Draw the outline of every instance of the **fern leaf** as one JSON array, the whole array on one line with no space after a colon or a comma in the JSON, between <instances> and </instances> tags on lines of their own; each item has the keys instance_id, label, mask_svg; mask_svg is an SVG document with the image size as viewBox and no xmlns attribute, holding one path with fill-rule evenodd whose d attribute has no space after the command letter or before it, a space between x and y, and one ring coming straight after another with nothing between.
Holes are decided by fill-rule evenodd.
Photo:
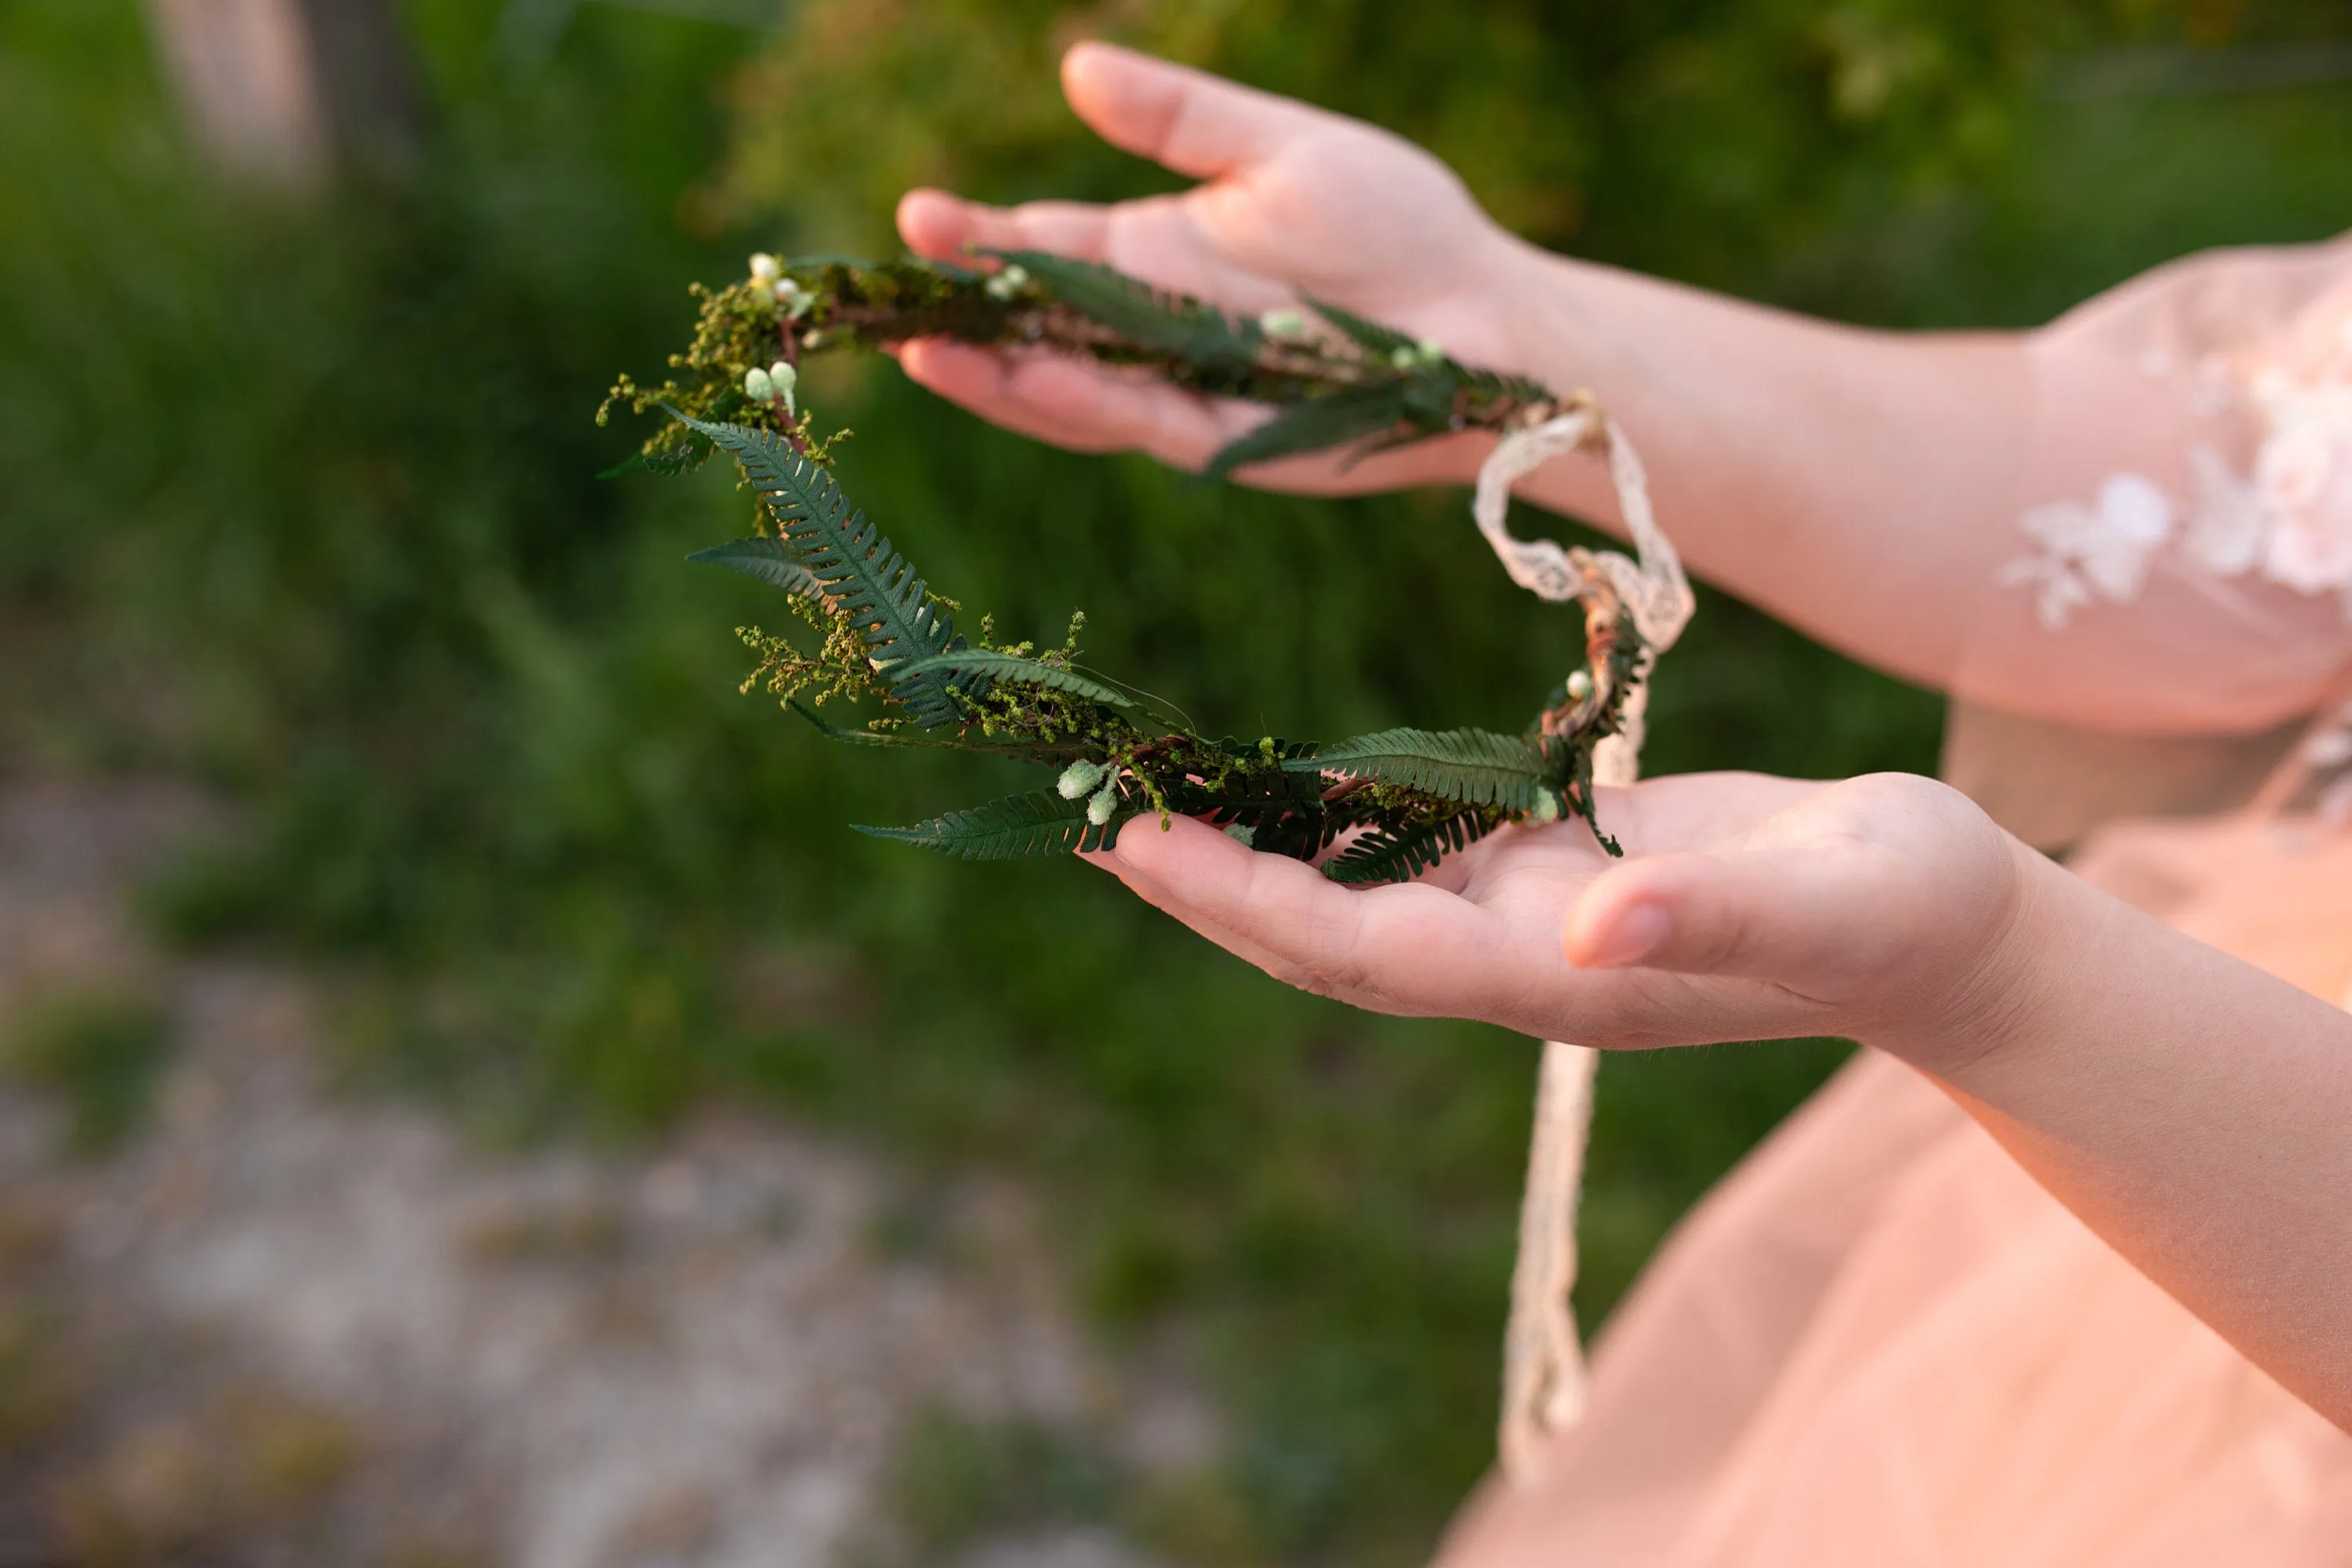
<instances>
[{"instance_id":1,"label":"fern leaf","mask_svg":"<svg viewBox=\"0 0 2352 1568\"><path fill-rule=\"evenodd\" d=\"M755 536L735 540L726 544L693 552L686 558L690 562L719 565L793 593L811 597L820 597L822 590L814 574L777 539Z\"/></svg>"},{"instance_id":2,"label":"fern leaf","mask_svg":"<svg viewBox=\"0 0 2352 1568\"><path fill-rule=\"evenodd\" d=\"M1168 353L1205 371L1233 373L1254 366L1264 335L1255 321L1234 322L1214 307L1188 296L1162 293L1145 283L1107 267L1041 251L1008 250L989 253L1031 272L1055 299L1131 342Z\"/></svg>"},{"instance_id":3,"label":"fern leaf","mask_svg":"<svg viewBox=\"0 0 2352 1568\"><path fill-rule=\"evenodd\" d=\"M1322 869L1328 879L1350 885L1366 885L1409 880L1445 855L1482 837L1490 830L1490 819L1478 813L1465 813L1406 830L1375 829L1356 839L1346 849L1325 863Z\"/></svg>"},{"instance_id":4,"label":"fern leaf","mask_svg":"<svg viewBox=\"0 0 2352 1568\"><path fill-rule=\"evenodd\" d=\"M1334 773L1402 785L1467 805L1494 805L1514 812L1533 809L1546 780L1546 761L1541 753L1521 739L1473 729L1434 732L1395 728L1321 747L1316 756L1284 763L1286 770Z\"/></svg>"},{"instance_id":5,"label":"fern leaf","mask_svg":"<svg viewBox=\"0 0 2352 1568\"><path fill-rule=\"evenodd\" d=\"M1317 313L1373 357L1386 359L1399 349L1414 350L1417 346L1416 340L1404 332L1371 321L1321 300L1307 297L1306 301Z\"/></svg>"},{"instance_id":6,"label":"fern leaf","mask_svg":"<svg viewBox=\"0 0 2352 1568\"><path fill-rule=\"evenodd\" d=\"M707 424L668 408L672 416L735 457L750 481L763 494L784 535L827 598L862 633L875 666L918 723L929 729L957 721L961 716L945 675L934 673L901 679L895 670L954 646L952 620L929 603L925 583L862 513L853 513L833 476L772 433L732 425Z\"/></svg>"},{"instance_id":7,"label":"fern leaf","mask_svg":"<svg viewBox=\"0 0 2352 1568\"><path fill-rule=\"evenodd\" d=\"M836 726L797 700L787 703L790 709L830 739L848 744L884 748L934 749L1007 757L1043 763L1065 763L1087 755L1088 747L1081 742L1003 743L954 737L937 738L898 731L878 731Z\"/></svg>"},{"instance_id":8,"label":"fern leaf","mask_svg":"<svg viewBox=\"0 0 2352 1568\"><path fill-rule=\"evenodd\" d=\"M1067 668L1048 665L1008 652L966 647L924 658L894 673L908 679L935 674L984 677L993 680L1020 682L1066 692L1129 713L1140 711L1138 704L1126 694L1104 683Z\"/></svg>"},{"instance_id":9,"label":"fern leaf","mask_svg":"<svg viewBox=\"0 0 2352 1568\"><path fill-rule=\"evenodd\" d=\"M1137 809L1124 805L1102 826L1087 821L1087 800L1065 801L1057 793L1046 792L1002 799L904 827L889 828L858 826L856 831L869 836L929 847L965 860L1009 859L1100 849L1111 843L1123 822L1139 814Z\"/></svg>"},{"instance_id":10,"label":"fern leaf","mask_svg":"<svg viewBox=\"0 0 2352 1568\"><path fill-rule=\"evenodd\" d=\"M1286 457L1323 450L1391 431L1403 421L1406 412L1405 392L1399 384L1384 383L1347 388L1297 404L1220 447L1202 472L1202 480L1222 481L1239 467Z\"/></svg>"}]
</instances>

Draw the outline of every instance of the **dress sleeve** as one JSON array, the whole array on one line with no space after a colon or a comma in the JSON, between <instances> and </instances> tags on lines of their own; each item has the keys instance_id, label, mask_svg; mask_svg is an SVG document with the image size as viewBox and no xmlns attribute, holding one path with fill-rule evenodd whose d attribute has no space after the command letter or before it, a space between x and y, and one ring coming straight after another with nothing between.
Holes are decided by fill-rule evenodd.
<instances>
[{"instance_id":1,"label":"dress sleeve","mask_svg":"<svg viewBox=\"0 0 2352 1568\"><path fill-rule=\"evenodd\" d=\"M2099 728L2192 733L2256 731L2312 709L2352 662L2352 235L2321 246L2214 251L2160 268L2072 311L2031 337L2032 433L2003 609L1971 644L1960 689L2014 689L2033 666L2063 672L2045 716Z\"/></svg>"}]
</instances>

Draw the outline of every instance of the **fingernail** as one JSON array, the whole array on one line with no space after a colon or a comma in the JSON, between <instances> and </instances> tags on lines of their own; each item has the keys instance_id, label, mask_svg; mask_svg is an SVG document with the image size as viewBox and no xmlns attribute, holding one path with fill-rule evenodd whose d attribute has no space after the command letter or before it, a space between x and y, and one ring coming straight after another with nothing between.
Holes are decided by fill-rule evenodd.
<instances>
[{"instance_id":1,"label":"fingernail","mask_svg":"<svg viewBox=\"0 0 2352 1568\"><path fill-rule=\"evenodd\" d=\"M1638 903L1627 909L1601 931L1587 954L1579 961L1581 967L1610 968L1637 965L1664 946L1672 925L1666 910L1654 903Z\"/></svg>"}]
</instances>

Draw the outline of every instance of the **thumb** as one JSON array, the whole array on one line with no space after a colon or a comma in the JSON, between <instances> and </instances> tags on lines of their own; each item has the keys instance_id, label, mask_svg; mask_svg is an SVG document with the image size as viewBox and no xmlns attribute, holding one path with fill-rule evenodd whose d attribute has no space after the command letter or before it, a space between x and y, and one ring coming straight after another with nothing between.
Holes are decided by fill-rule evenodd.
<instances>
[{"instance_id":1,"label":"thumb","mask_svg":"<svg viewBox=\"0 0 2352 1568\"><path fill-rule=\"evenodd\" d=\"M1336 118L1300 102L1238 85L1219 77L1111 45L1087 41L1075 46L1065 56L1061 70L1065 92L1074 110L1107 142L1189 176L1213 179L1244 164L1263 162L1293 138Z\"/></svg>"},{"instance_id":2,"label":"thumb","mask_svg":"<svg viewBox=\"0 0 2352 1568\"><path fill-rule=\"evenodd\" d=\"M1563 921L1562 947L1570 963L1588 969L1639 967L1769 981L1820 1000L1836 1000L1913 949L1935 923L1927 903L1931 885L1900 852L1866 842L1843 845L1712 851L1664 856L1613 868L1588 887Z\"/></svg>"}]
</instances>

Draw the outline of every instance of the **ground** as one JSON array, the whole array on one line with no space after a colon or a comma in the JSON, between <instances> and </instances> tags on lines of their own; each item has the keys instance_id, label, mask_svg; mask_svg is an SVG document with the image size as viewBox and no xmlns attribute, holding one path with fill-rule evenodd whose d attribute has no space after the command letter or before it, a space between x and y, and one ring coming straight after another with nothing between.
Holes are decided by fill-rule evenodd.
<instances>
[{"instance_id":1,"label":"ground","mask_svg":"<svg viewBox=\"0 0 2352 1568\"><path fill-rule=\"evenodd\" d=\"M1056 1506L1007 1534L1001 1454L1019 1448L1067 1458L1063 1518L1085 1518L1086 1467L1177 1479L1213 1461L1217 1414L1180 1379L1102 1363L1066 1313L1051 1239L1017 1190L982 1174L911 1190L872 1155L769 1119L709 1112L647 1147L486 1149L426 1108L354 1091L335 1075L333 980L252 958L166 956L140 936L135 893L156 858L217 813L181 787L80 781L0 786L0 1568L130 1568L147 1563L359 1564L370 1568L650 1568L656 1563L804 1568L931 1562L1117 1568L1140 1559L1105 1527L1051 1523Z\"/></svg>"}]
</instances>

